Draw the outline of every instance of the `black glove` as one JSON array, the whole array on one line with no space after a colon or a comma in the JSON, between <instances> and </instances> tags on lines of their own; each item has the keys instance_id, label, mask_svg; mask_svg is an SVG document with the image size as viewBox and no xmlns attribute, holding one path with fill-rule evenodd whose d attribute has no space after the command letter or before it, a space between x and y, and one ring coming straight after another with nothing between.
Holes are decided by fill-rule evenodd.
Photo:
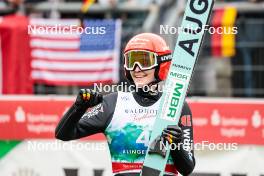
<instances>
[{"instance_id":1,"label":"black glove","mask_svg":"<svg viewBox=\"0 0 264 176\"><path fill-rule=\"evenodd\" d=\"M167 141L170 143L168 144L173 144L171 143L177 144L181 143L183 139L183 133L181 128L177 125L168 125L167 128L164 129L162 133L162 137Z\"/></svg>"},{"instance_id":2,"label":"black glove","mask_svg":"<svg viewBox=\"0 0 264 176\"><path fill-rule=\"evenodd\" d=\"M95 106L96 105L97 105L102 102L103 98L103 96L101 94L89 89L80 89L80 90L77 96L75 103L77 106L86 107L86 108Z\"/></svg>"}]
</instances>

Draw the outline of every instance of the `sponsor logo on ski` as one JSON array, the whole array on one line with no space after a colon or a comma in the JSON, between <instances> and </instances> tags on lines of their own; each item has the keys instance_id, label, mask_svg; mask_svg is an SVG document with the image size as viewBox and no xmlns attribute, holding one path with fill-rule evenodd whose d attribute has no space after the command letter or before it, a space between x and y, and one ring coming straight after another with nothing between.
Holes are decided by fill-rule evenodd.
<instances>
[{"instance_id":1,"label":"sponsor logo on ski","mask_svg":"<svg viewBox=\"0 0 264 176\"><path fill-rule=\"evenodd\" d=\"M170 72L170 76L172 76L176 78L184 80L188 80L188 76L180 73L175 72L171 71L173 72Z\"/></svg>"},{"instance_id":2,"label":"sponsor logo on ski","mask_svg":"<svg viewBox=\"0 0 264 176\"><path fill-rule=\"evenodd\" d=\"M179 107L182 96L185 96L183 95L185 84L185 82L177 79L176 79L174 80L173 81L171 85L170 83L168 90L171 90L171 92L167 92L167 96L165 96L164 106L162 111L164 115L161 118L172 121L175 121L176 115L176 114L181 113L181 109Z\"/></svg>"},{"instance_id":3,"label":"sponsor logo on ski","mask_svg":"<svg viewBox=\"0 0 264 176\"><path fill-rule=\"evenodd\" d=\"M174 67L183 69L189 71L191 70L191 68L183 65L173 63L172 66Z\"/></svg>"},{"instance_id":4,"label":"sponsor logo on ski","mask_svg":"<svg viewBox=\"0 0 264 176\"><path fill-rule=\"evenodd\" d=\"M194 38L189 38L184 40L180 40L178 43L179 48L183 49L184 50L191 56L195 58L197 56L198 52L202 37L203 33L202 31L204 22L200 19L198 18L194 18L195 16L199 17L199 16L210 12L210 8L212 8L212 3L210 4L208 0L196 1L198 0L191 0L189 6L189 8L191 12L188 16L187 14L184 20L186 23L184 27L184 32L188 33L194 36ZM188 26L186 25L197 26L195 30L188 28ZM207 22L206 20L205 23Z\"/></svg>"}]
</instances>

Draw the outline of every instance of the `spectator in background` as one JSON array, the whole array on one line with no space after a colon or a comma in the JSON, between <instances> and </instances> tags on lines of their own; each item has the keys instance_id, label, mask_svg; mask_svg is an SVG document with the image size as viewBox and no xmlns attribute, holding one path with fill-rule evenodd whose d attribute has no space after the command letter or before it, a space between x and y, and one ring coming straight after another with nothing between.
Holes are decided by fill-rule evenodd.
<instances>
[{"instance_id":1,"label":"spectator in background","mask_svg":"<svg viewBox=\"0 0 264 176\"><path fill-rule=\"evenodd\" d=\"M6 14L4 15L11 14L18 12L20 7L27 3L37 3L47 1L45 0L3 0L3 1L5 5L8 10L9 11L7 11L3 14ZM1 14L1 9L0 11L0 16Z\"/></svg>"},{"instance_id":2,"label":"spectator in background","mask_svg":"<svg viewBox=\"0 0 264 176\"><path fill-rule=\"evenodd\" d=\"M16 13L18 10L19 6L22 2L22 0L6 0L2 1L4 2L6 8L5 9L6 11L2 14L4 15Z\"/></svg>"}]
</instances>

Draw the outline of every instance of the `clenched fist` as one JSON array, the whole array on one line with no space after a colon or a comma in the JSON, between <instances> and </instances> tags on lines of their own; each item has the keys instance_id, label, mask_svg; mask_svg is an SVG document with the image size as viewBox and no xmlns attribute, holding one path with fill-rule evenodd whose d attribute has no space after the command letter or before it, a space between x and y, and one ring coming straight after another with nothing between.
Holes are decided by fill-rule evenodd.
<instances>
[{"instance_id":1,"label":"clenched fist","mask_svg":"<svg viewBox=\"0 0 264 176\"><path fill-rule=\"evenodd\" d=\"M92 107L102 102L103 98L103 96L101 94L90 89L80 89L80 90L77 96L75 103L77 106Z\"/></svg>"}]
</instances>

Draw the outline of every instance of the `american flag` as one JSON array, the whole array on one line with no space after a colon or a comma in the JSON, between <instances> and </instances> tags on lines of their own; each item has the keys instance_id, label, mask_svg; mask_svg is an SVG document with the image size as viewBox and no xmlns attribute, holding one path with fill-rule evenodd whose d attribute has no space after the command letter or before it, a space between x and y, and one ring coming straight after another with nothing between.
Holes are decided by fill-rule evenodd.
<instances>
[{"instance_id":1,"label":"american flag","mask_svg":"<svg viewBox=\"0 0 264 176\"><path fill-rule=\"evenodd\" d=\"M119 61L120 51L121 29L121 24L120 20L88 20L84 21L83 27L80 27L80 20L76 19L31 19L29 28L31 52L32 60L31 65L32 69L31 76L34 82L43 83L51 85L90 85L94 83L114 83L118 82L119 76Z\"/></svg>"}]
</instances>

